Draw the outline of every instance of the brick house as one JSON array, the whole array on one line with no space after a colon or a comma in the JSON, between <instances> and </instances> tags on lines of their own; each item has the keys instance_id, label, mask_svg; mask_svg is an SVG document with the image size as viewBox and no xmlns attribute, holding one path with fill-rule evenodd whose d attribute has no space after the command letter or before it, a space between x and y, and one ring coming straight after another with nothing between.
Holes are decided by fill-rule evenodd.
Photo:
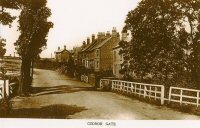
<instances>
[{"instance_id":1,"label":"brick house","mask_svg":"<svg viewBox=\"0 0 200 128\"><path fill-rule=\"evenodd\" d=\"M88 44L82 51L82 62L83 66L84 66L89 69L93 69L95 72L112 70L113 62L113 52L112 54L113 47L117 45L120 39L119 34L116 29L117 28L113 28L112 33L108 32L106 34L103 32L99 32L97 36L97 39L93 38L93 39L92 43Z\"/></svg>"},{"instance_id":2,"label":"brick house","mask_svg":"<svg viewBox=\"0 0 200 128\"><path fill-rule=\"evenodd\" d=\"M64 46L64 49L60 49L60 48L59 46L57 51L55 51L55 56L56 62L61 63L65 62L63 63L68 62L69 58L70 58L71 54L66 48L66 46Z\"/></svg>"}]
</instances>

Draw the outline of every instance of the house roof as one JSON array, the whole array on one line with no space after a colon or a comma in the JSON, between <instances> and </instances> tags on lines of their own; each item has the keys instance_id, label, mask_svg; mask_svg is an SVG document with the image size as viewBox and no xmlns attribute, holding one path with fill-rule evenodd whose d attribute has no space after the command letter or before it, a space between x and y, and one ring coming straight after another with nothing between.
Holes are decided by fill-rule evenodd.
<instances>
[{"instance_id":1,"label":"house roof","mask_svg":"<svg viewBox=\"0 0 200 128\"><path fill-rule=\"evenodd\" d=\"M60 50L55 51L55 53L61 53L65 51L66 51L70 53L68 50L64 49L60 49Z\"/></svg>"},{"instance_id":2,"label":"house roof","mask_svg":"<svg viewBox=\"0 0 200 128\"><path fill-rule=\"evenodd\" d=\"M99 43L90 49L90 51L95 50L93 49L97 49L101 47L105 44L110 40L112 39L112 35L111 37L107 38L103 41Z\"/></svg>"},{"instance_id":3,"label":"house roof","mask_svg":"<svg viewBox=\"0 0 200 128\"><path fill-rule=\"evenodd\" d=\"M87 51L91 48L95 46L97 44L97 40L96 40L90 44L84 48L83 48L81 52Z\"/></svg>"},{"instance_id":4,"label":"house roof","mask_svg":"<svg viewBox=\"0 0 200 128\"><path fill-rule=\"evenodd\" d=\"M77 53L82 50L82 47L74 47L72 51L73 53Z\"/></svg>"}]
</instances>

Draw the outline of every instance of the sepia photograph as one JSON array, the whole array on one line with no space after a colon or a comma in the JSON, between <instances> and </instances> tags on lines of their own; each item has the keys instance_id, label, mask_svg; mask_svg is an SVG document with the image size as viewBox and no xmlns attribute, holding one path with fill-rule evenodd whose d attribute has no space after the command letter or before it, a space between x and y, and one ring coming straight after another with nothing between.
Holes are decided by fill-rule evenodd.
<instances>
[{"instance_id":1,"label":"sepia photograph","mask_svg":"<svg viewBox=\"0 0 200 128\"><path fill-rule=\"evenodd\" d=\"M85 128L86 127L98 127L102 128L119 127L155 128L169 126L173 128L177 127L186 128L200 127L200 88L200 0L0 0L0 128L25 127L47 127L52 128L56 127L63 128L70 126ZM44 124L39 126L38 121Z\"/></svg>"}]
</instances>

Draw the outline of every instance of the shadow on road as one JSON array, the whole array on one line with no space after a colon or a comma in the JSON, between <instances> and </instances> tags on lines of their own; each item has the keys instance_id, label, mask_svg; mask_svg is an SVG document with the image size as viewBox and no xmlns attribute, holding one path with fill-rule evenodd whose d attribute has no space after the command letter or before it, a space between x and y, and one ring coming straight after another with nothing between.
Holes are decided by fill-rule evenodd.
<instances>
[{"instance_id":1,"label":"shadow on road","mask_svg":"<svg viewBox=\"0 0 200 128\"><path fill-rule=\"evenodd\" d=\"M67 105L61 104L58 104L54 105L46 106L39 108L27 108L17 109L13 109L11 110L9 115L5 118L38 118L55 119L64 119L68 118L69 120L69 115L73 115L73 114L86 110L88 110L84 107L79 107L75 105Z\"/></svg>"},{"instance_id":2,"label":"shadow on road","mask_svg":"<svg viewBox=\"0 0 200 128\"><path fill-rule=\"evenodd\" d=\"M30 92L34 95L31 96L49 95L50 94L57 94L70 93L82 91L95 91L97 90L93 87L71 87L68 85L59 85L61 86L47 87L34 87L30 90L33 90Z\"/></svg>"}]
</instances>

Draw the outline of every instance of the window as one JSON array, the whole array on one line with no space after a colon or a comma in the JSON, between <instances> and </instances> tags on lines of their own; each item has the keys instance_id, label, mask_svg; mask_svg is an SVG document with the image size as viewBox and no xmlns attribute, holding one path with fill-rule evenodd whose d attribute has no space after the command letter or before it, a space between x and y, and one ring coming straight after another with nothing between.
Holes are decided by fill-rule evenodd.
<instances>
[{"instance_id":1,"label":"window","mask_svg":"<svg viewBox=\"0 0 200 128\"><path fill-rule=\"evenodd\" d=\"M97 57L101 56L99 54L99 49L96 49L96 57Z\"/></svg>"},{"instance_id":2,"label":"window","mask_svg":"<svg viewBox=\"0 0 200 128\"><path fill-rule=\"evenodd\" d=\"M99 68L99 61L96 61L96 68Z\"/></svg>"}]
</instances>

